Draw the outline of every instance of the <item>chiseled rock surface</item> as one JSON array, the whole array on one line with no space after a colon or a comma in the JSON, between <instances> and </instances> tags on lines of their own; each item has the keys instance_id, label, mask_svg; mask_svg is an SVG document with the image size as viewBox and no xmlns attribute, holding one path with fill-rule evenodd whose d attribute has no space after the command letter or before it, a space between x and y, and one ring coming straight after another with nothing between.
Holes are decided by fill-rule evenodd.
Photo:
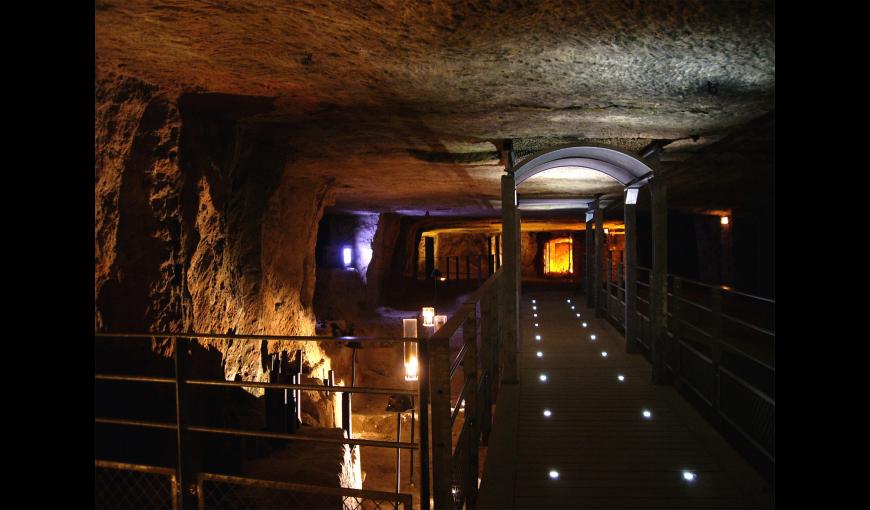
<instances>
[{"instance_id":1,"label":"chiseled rock surface","mask_svg":"<svg viewBox=\"0 0 870 510\"><path fill-rule=\"evenodd\" d=\"M317 225L324 207L332 201L331 183L324 179L299 178L291 173L286 147L270 143L268 135L239 124L237 119L264 106L255 101L213 101L208 97L189 95L136 79L98 70L95 94L95 330L113 332L181 332L289 335L313 335L314 251ZM193 363L197 371L212 376L221 372L226 379L265 380L267 354L280 349L304 351L304 371L317 375L331 368L331 361L317 342L264 342L256 341L203 341L204 348L221 352L219 361L208 355ZM170 353L167 344L156 344L153 349L164 356Z\"/></svg>"},{"instance_id":2,"label":"chiseled rock surface","mask_svg":"<svg viewBox=\"0 0 870 510\"><path fill-rule=\"evenodd\" d=\"M654 139L682 139L668 147L669 166L703 176L753 164L753 157L716 167L718 152L701 166L693 157L744 125L775 110L775 18L773 1L720 2L663 0L654 2L477 0L471 1L338 0L330 2L257 0L226 2L102 0L95 3L95 52L97 66L136 77L163 87L266 101L270 108L250 113L247 122L260 122L282 132L283 142L295 156L294 174L335 178L337 205L354 211L497 215L500 177L505 165L498 152L500 139L514 139L516 148L532 151L562 143L606 143L634 153ZM543 196L575 194L579 183L586 191L609 192L610 183L579 175L571 179L528 184L525 193ZM770 136L763 130L750 136Z\"/></svg>"},{"instance_id":3,"label":"chiseled rock surface","mask_svg":"<svg viewBox=\"0 0 870 510\"><path fill-rule=\"evenodd\" d=\"M245 475L260 479L332 487L362 488L362 478L360 448L341 444L322 443L307 441L293 441L286 447L276 451L266 458L246 462L244 469ZM338 439L343 437L343 431L339 429L313 428L304 427L297 433L306 436Z\"/></svg>"}]
</instances>

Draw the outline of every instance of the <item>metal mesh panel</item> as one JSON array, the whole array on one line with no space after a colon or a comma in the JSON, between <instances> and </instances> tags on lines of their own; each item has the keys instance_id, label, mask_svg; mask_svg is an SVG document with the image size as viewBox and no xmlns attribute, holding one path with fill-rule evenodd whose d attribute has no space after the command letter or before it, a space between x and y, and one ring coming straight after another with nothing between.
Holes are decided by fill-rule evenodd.
<instances>
[{"instance_id":1,"label":"metal mesh panel","mask_svg":"<svg viewBox=\"0 0 870 510\"><path fill-rule=\"evenodd\" d=\"M726 372L722 370L720 378L720 412L735 425L765 450L771 458L775 458L775 405L746 387Z\"/></svg>"},{"instance_id":2,"label":"metal mesh panel","mask_svg":"<svg viewBox=\"0 0 870 510\"><path fill-rule=\"evenodd\" d=\"M95 466L95 509L176 509L176 481L174 473L158 468L110 463L97 462Z\"/></svg>"},{"instance_id":3,"label":"metal mesh panel","mask_svg":"<svg viewBox=\"0 0 870 510\"><path fill-rule=\"evenodd\" d=\"M410 494L394 494L338 488L318 487L213 475L207 475L200 482L199 496L201 500L200 508L222 510L256 509L261 510L379 510L397 509L410 510Z\"/></svg>"}]
</instances>

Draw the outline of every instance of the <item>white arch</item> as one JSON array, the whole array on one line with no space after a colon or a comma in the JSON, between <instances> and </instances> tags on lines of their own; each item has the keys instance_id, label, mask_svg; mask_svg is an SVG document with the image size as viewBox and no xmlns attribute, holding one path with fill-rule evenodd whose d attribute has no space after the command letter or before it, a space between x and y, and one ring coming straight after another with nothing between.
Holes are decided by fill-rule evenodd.
<instances>
[{"instance_id":1,"label":"white arch","mask_svg":"<svg viewBox=\"0 0 870 510\"><path fill-rule=\"evenodd\" d=\"M597 146L564 146L558 148L541 151L513 169L514 181L517 186L532 176L549 169L565 167L584 167L599 171L612 177L624 185L632 183L643 177L648 177L653 171L650 167L635 157L619 150L607 147Z\"/></svg>"}]
</instances>

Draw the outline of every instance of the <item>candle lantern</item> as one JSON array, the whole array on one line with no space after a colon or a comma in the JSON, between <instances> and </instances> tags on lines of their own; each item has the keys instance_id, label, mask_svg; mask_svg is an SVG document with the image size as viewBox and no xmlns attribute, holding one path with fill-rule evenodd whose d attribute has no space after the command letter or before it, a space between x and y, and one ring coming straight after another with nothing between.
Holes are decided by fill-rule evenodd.
<instances>
[{"instance_id":1,"label":"candle lantern","mask_svg":"<svg viewBox=\"0 0 870 510\"><path fill-rule=\"evenodd\" d=\"M423 323L424 326L431 327L435 325L433 321L435 316L435 311L434 307L423 307L422 311Z\"/></svg>"},{"instance_id":2,"label":"candle lantern","mask_svg":"<svg viewBox=\"0 0 870 510\"><path fill-rule=\"evenodd\" d=\"M403 343L404 347L404 355L405 377L405 381L414 381L418 380L418 346L417 342L409 342L407 341ZM403 338L417 338L417 319L403 319L403 325L404 331Z\"/></svg>"}]
</instances>

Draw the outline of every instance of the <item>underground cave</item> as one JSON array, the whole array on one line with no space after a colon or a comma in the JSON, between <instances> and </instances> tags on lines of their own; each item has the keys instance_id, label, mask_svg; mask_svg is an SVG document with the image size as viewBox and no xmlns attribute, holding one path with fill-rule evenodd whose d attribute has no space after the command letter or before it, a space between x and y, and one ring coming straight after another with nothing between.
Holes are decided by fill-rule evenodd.
<instances>
[{"instance_id":1,"label":"underground cave","mask_svg":"<svg viewBox=\"0 0 870 510\"><path fill-rule=\"evenodd\" d=\"M775 508L775 3L766 1L561 2L477 1L186 2L100 0L94 10L94 402L95 508L250 509Z\"/></svg>"}]
</instances>

